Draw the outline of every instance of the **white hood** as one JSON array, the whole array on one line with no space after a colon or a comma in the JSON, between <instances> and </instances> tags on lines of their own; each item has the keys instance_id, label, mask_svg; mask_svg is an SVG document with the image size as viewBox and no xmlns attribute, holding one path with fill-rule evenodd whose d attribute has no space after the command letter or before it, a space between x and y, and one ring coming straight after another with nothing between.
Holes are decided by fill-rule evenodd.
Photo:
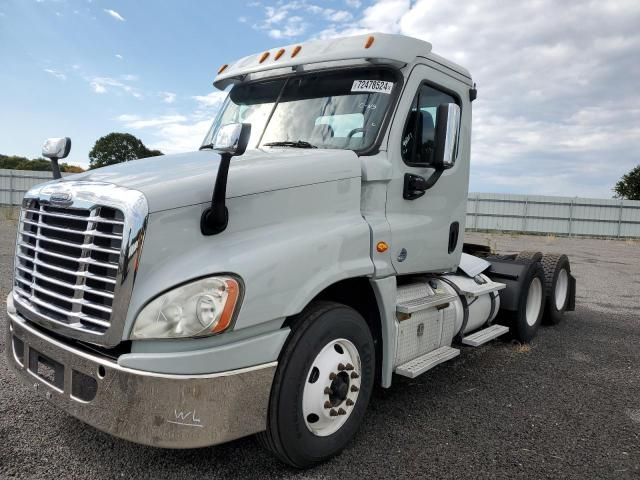
<instances>
[{"instance_id":1,"label":"white hood","mask_svg":"<svg viewBox=\"0 0 640 480\"><path fill-rule=\"evenodd\" d=\"M147 197L150 213L184 206L210 202L220 158L219 153L209 150L153 157L118 164L62 178L59 182L82 180L110 183L140 191ZM270 149L247 151L243 156L232 158L228 180L227 199L246 195L361 176L359 162L354 162L355 153L349 150L321 149L268 148Z\"/></svg>"}]
</instances>

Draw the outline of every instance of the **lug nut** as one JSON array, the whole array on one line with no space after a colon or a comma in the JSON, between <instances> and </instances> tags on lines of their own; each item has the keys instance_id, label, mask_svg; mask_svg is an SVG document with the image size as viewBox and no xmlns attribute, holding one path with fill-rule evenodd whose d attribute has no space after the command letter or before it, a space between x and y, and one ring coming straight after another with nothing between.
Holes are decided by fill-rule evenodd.
<instances>
[{"instance_id":1,"label":"lug nut","mask_svg":"<svg viewBox=\"0 0 640 480\"><path fill-rule=\"evenodd\" d=\"M354 404L354 403L351 399L347 399L346 401L346 405L349 406L353 406Z\"/></svg>"},{"instance_id":2,"label":"lug nut","mask_svg":"<svg viewBox=\"0 0 640 480\"><path fill-rule=\"evenodd\" d=\"M325 409L330 409L332 406L330 401L325 401L324 406Z\"/></svg>"},{"instance_id":3,"label":"lug nut","mask_svg":"<svg viewBox=\"0 0 640 480\"><path fill-rule=\"evenodd\" d=\"M339 408L338 413L340 415L346 415L347 412L342 408Z\"/></svg>"},{"instance_id":4,"label":"lug nut","mask_svg":"<svg viewBox=\"0 0 640 480\"><path fill-rule=\"evenodd\" d=\"M329 379L332 380L334 380L335 379L337 375L333 372L332 371L329 375Z\"/></svg>"},{"instance_id":5,"label":"lug nut","mask_svg":"<svg viewBox=\"0 0 640 480\"><path fill-rule=\"evenodd\" d=\"M338 416L338 413L335 409L331 409L329 413L332 417Z\"/></svg>"},{"instance_id":6,"label":"lug nut","mask_svg":"<svg viewBox=\"0 0 640 480\"><path fill-rule=\"evenodd\" d=\"M342 371L345 370L346 366L341 363L339 363L338 368L337 366L338 371Z\"/></svg>"},{"instance_id":7,"label":"lug nut","mask_svg":"<svg viewBox=\"0 0 640 480\"><path fill-rule=\"evenodd\" d=\"M353 392L358 392L359 390L358 386L352 385L350 389L352 393Z\"/></svg>"},{"instance_id":8,"label":"lug nut","mask_svg":"<svg viewBox=\"0 0 640 480\"><path fill-rule=\"evenodd\" d=\"M359 376L354 370L350 375L352 379L356 379L360 377Z\"/></svg>"},{"instance_id":9,"label":"lug nut","mask_svg":"<svg viewBox=\"0 0 640 480\"><path fill-rule=\"evenodd\" d=\"M324 392L325 395L332 395L333 393L333 392L330 387L325 387Z\"/></svg>"},{"instance_id":10,"label":"lug nut","mask_svg":"<svg viewBox=\"0 0 640 480\"><path fill-rule=\"evenodd\" d=\"M346 370L349 371L354 370L354 366L352 364L348 363L346 366Z\"/></svg>"}]
</instances>

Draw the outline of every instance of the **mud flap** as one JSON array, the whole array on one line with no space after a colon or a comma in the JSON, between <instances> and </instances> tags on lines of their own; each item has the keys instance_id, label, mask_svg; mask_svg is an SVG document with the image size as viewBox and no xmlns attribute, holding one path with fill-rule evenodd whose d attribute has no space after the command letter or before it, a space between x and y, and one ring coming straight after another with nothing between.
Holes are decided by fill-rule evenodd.
<instances>
[{"instance_id":1,"label":"mud flap","mask_svg":"<svg viewBox=\"0 0 640 480\"><path fill-rule=\"evenodd\" d=\"M574 276L569 273L569 297L565 311L575 311L575 306L576 284L576 280Z\"/></svg>"}]
</instances>

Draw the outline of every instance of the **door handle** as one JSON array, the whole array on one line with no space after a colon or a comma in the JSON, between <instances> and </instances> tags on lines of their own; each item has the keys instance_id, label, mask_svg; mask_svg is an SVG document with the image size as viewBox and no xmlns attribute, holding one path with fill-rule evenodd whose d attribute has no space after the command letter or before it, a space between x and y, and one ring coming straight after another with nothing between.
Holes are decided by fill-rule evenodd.
<instances>
[{"instance_id":1,"label":"door handle","mask_svg":"<svg viewBox=\"0 0 640 480\"><path fill-rule=\"evenodd\" d=\"M413 200L419 198L424 195L427 189L427 181L424 177L417 175L405 173L404 179L403 198L407 200Z\"/></svg>"},{"instance_id":2,"label":"door handle","mask_svg":"<svg viewBox=\"0 0 640 480\"><path fill-rule=\"evenodd\" d=\"M404 179L403 198L407 200L413 200L419 198L424 195L427 190L433 187L443 173L443 169L438 169L427 179L421 176L407 173L405 173Z\"/></svg>"}]
</instances>

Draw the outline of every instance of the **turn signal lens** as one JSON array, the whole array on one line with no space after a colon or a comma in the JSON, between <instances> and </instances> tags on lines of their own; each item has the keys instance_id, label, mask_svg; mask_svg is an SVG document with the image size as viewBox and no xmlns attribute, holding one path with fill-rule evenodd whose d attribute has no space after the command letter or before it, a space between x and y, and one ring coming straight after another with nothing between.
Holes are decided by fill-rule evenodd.
<instances>
[{"instance_id":1,"label":"turn signal lens","mask_svg":"<svg viewBox=\"0 0 640 480\"><path fill-rule=\"evenodd\" d=\"M227 287L226 289L227 297L222 314L217 324L212 328L211 332L215 334L226 330L229 326L233 317L239 295L239 284L234 278L227 278L225 282Z\"/></svg>"},{"instance_id":2,"label":"turn signal lens","mask_svg":"<svg viewBox=\"0 0 640 480\"><path fill-rule=\"evenodd\" d=\"M377 252L382 253L386 252L387 251L389 247L387 243L383 241L377 243L376 248Z\"/></svg>"},{"instance_id":3,"label":"turn signal lens","mask_svg":"<svg viewBox=\"0 0 640 480\"><path fill-rule=\"evenodd\" d=\"M373 36L369 36L367 39L365 44L364 47L368 49L369 48L371 47L374 42L374 38Z\"/></svg>"}]
</instances>

